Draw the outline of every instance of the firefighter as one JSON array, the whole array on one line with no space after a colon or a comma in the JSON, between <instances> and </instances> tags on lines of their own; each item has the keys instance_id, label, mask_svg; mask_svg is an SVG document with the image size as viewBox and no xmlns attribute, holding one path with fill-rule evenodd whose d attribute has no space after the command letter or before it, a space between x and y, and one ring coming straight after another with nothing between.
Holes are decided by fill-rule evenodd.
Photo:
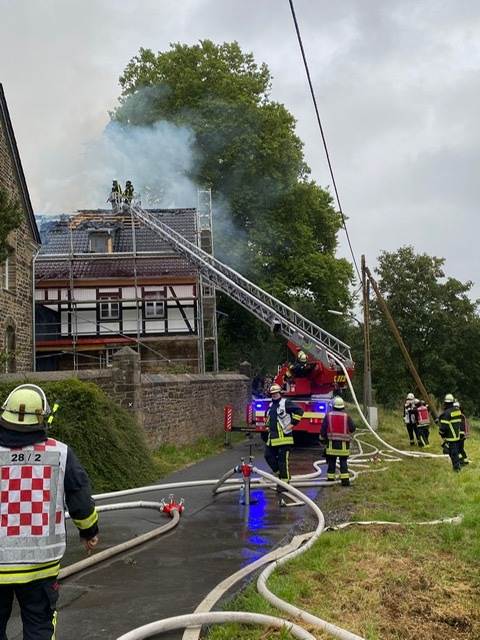
<instances>
[{"instance_id":1,"label":"firefighter","mask_svg":"<svg viewBox=\"0 0 480 640\"><path fill-rule=\"evenodd\" d=\"M106 202L110 201L112 205L112 209L115 214L120 210L120 205L122 201L122 192L121 187L117 180L113 180L112 183L111 193L109 198Z\"/></svg>"},{"instance_id":2,"label":"firefighter","mask_svg":"<svg viewBox=\"0 0 480 640\"><path fill-rule=\"evenodd\" d=\"M416 417L415 412L414 400L415 400L413 393L408 393L404 406L403 412L403 416L405 424L409 437L410 442L410 446L414 446L417 442L420 447L420 442L418 434L417 426L415 420Z\"/></svg>"},{"instance_id":3,"label":"firefighter","mask_svg":"<svg viewBox=\"0 0 480 640\"><path fill-rule=\"evenodd\" d=\"M415 421L419 445L419 447L424 447L422 448L430 447L429 438L429 426L430 424L429 409L423 400L420 400L415 398L413 410L415 417Z\"/></svg>"},{"instance_id":4,"label":"firefighter","mask_svg":"<svg viewBox=\"0 0 480 640\"><path fill-rule=\"evenodd\" d=\"M15 596L19 604L23 625L23 638L33 640L52 640L55 636L58 585L57 578L66 545L64 501L89 554L98 541L98 519L87 474L81 464L67 445L48 437L46 419L51 412L43 390L34 384L23 384L14 389L3 404L0 420L0 475L1 481L0 526L0 639L6 639L6 629Z\"/></svg>"},{"instance_id":5,"label":"firefighter","mask_svg":"<svg viewBox=\"0 0 480 640\"><path fill-rule=\"evenodd\" d=\"M459 457L461 466L465 466L469 464L468 457L465 451L465 441L469 436L469 427L468 422L465 416L461 407L460 403L455 399L454 403L454 407L458 408L461 413L461 420L459 432Z\"/></svg>"},{"instance_id":6,"label":"firefighter","mask_svg":"<svg viewBox=\"0 0 480 640\"><path fill-rule=\"evenodd\" d=\"M461 467L459 453L460 427L462 419L460 409L454 406L454 398L452 394L448 393L444 399L444 406L442 414L439 417L439 433L443 440L442 449L445 451L448 445L448 454L451 460L454 472L459 472Z\"/></svg>"},{"instance_id":7,"label":"firefighter","mask_svg":"<svg viewBox=\"0 0 480 640\"><path fill-rule=\"evenodd\" d=\"M265 459L275 475L281 480L288 483L290 479L289 457L293 442L293 428L300 420L304 412L303 408L291 400L282 397L282 390L279 384L273 383L270 387L271 402L265 413L266 420L265 425L268 429L265 451ZM277 486L277 491L281 492L284 490Z\"/></svg>"},{"instance_id":8,"label":"firefighter","mask_svg":"<svg viewBox=\"0 0 480 640\"><path fill-rule=\"evenodd\" d=\"M322 424L320 435L320 444L326 445L327 475L327 481L335 481L336 460L338 455L340 466L340 478L342 486L349 486L350 482L348 467L348 459L350 452L350 446L351 434L357 429L352 419L345 411L345 404L343 398L336 396L333 401L333 410L326 414Z\"/></svg>"},{"instance_id":9,"label":"firefighter","mask_svg":"<svg viewBox=\"0 0 480 640\"><path fill-rule=\"evenodd\" d=\"M289 367L286 371L283 378L284 382L288 383L291 387L295 385L295 378L298 377L300 378L307 377L311 371L315 369L317 365L313 362L309 362L307 355L303 350L299 350L296 357L294 364Z\"/></svg>"},{"instance_id":10,"label":"firefighter","mask_svg":"<svg viewBox=\"0 0 480 640\"><path fill-rule=\"evenodd\" d=\"M134 192L134 188L130 180L127 180L126 183L124 191L124 202L128 205L130 205L133 198Z\"/></svg>"}]
</instances>

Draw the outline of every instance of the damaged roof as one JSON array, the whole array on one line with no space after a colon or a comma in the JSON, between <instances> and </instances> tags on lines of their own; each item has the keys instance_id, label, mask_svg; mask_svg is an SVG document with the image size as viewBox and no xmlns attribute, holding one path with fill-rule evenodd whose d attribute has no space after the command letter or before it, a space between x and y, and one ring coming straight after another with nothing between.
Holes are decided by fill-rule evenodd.
<instances>
[{"instance_id":1,"label":"damaged roof","mask_svg":"<svg viewBox=\"0 0 480 640\"><path fill-rule=\"evenodd\" d=\"M49 216L39 218L39 227L42 240L42 245L35 266L36 283L42 280L132 278L135 267L136 277L147 278L160 276L167 277L195 277L196 269L187 259L174 251L164 239L141 221L133 218L128 211L116 214L109 210L84 210L70 216L65 215L53 218ZM147 211L191 242L195 244L196 230L196 209L148 209ZM110 252L100 253L91 251L91 235L102 235L108 237L111 248ZM132 254L135 246L136 256L135 264L132 257L124 254ZM145 258L139 254L156 254Z\"/></svg>"}]
</instances>

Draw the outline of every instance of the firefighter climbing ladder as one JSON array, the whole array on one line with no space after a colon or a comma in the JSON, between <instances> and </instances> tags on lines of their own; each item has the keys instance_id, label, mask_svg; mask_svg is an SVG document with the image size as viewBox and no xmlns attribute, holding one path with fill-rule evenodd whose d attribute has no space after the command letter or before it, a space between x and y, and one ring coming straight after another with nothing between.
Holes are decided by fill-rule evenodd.
<instances>
[{"instance_id":1,"label":"firefighter climbing ladder","mask_svg":"<svg viewBox=\"0 0 480 640\"><path fill-rule=\"evenodd\" d=\"M200 275L214 287L227 295L269 326L272 331L278 333L322 363L327 368L336 368L337 366L332 355L339 359L348 368L353 368L353 363L349 346L307 319L263 290L252 283L237 272L219 261L199 247L186 240L183 236L169 227L154 215L146 211L136 204L132 204L132 211L134 215L155 232L159 233L173 249L187 258L197 269Z\"/></svg>"}]
</instances>

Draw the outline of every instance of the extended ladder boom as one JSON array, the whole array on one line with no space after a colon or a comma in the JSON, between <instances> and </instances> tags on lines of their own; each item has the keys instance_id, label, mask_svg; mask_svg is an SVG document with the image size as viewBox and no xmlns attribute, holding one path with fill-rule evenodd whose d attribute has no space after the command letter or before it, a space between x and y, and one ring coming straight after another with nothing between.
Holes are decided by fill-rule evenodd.
<instances>
[{"instance_id":1,"label":"extended ladder boom","mask_svg":"<svg viewBox=\"0 0 480 640\"><path fill-rule=\"evenodd\" d=\"M269 326L273 332L279 333L298 347L306 351L328 368L337 368L330 354L333 354L347 366L353 366L350 347L246 279L240 274L187 240L180 234L154 216L134 203L131 208L133 213L150 228L161 235L174 250L184 255L213 286L227 295Z\"/></svg>"}]
</instances>

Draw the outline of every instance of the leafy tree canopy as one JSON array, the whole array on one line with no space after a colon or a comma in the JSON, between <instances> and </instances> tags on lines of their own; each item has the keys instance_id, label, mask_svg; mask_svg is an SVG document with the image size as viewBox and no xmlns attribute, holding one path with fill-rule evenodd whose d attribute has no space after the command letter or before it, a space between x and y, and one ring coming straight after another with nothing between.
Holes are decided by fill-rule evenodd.
<instances>
[{"instance_id":1,"label":"leafy tree canopy","mask_svg":"<svg viewBox=\"0 0 480 640\"><path fill-rule=\"evenodd\" d=\"M0 187L0 263L4 262L8 256L8 246L7 241L9 234L20 226L22 219L22 212L20 204L12 198L11 199L6 189Z\"/></svg>"},{"instance_id":2,"label":"leafy tree canopy","mask_svg":"<svg viewBox=\"0 0 480 640\"><path fill-rule=\"evenodd\" d=\"M256 63L252 55L243 53L237 42L217 45L207 39L195 45L172 44L169 51L156 54L144 48L130 61L120 79L122 90L120 105L112 115L112 119L125 126L152 126L163 119L177 125L186 125L194 132L196 141L196 160L189 176L195 184L212 189L215 245L216 256L291 306L308 313L309 320L320 323L326 308L346 308L349 298L348 288L353 271L347 260L336 259L337 235L342 226L341 217L334 207L331 195L308 179L310 170L304 160L302 142L295 133L295 119L283 105L269 99L272 77L266 65ZM252 319L228 307L231 326L238 324L230 315L236 314L253 327L247 333L253 337L259 335ZM229 333L231 348L245 359L248 355L236 338L237 334Z\"/></svg>"},{"instance_id":3,"label":"leafy tree canopy","mask_svg":"<svg viewBox=\"0 0 480 640\"><path fill-rule=\"evenodd\" d=\"M446 278L443 269L445 259L415 253L410 245L392 253L382 252L379 257L376 272L379 276L378 284L386 303L425 387L434 397L441 399L449 391L471 408L480 408L477 392L480 381L480 364L474 355L480 346L480 320L477 313L478 304L469 300L468 293L472 287L472 282L462 283L452 278ZM389 326L376 301L371 304L372 317L371 321L372 373L378 401L387 404L393 400L400 402L414 386L414 382Z\"/></svg>"}]
</instances>

